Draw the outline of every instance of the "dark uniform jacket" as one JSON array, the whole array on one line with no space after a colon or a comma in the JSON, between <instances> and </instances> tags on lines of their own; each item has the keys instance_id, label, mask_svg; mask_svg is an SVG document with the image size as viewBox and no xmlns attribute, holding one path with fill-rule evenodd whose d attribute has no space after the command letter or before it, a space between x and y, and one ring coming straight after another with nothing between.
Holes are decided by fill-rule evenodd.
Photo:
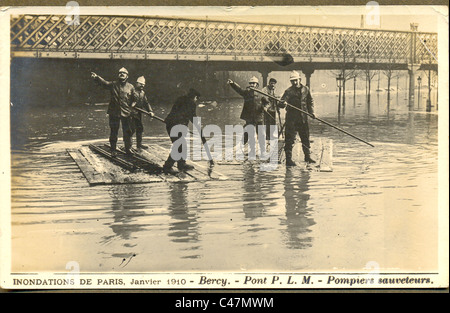
<instances>
[{"instance_id":1,"label":"dark uniform jacket","mask_svg":"<svg viewBox=\"0 0 450 313\"><path fill-rule=\"evenodd\" d=\"M261 101L261 96L255 92L251 90L247 89L243 89L237 84L233 82L229 85L244 98L244 103L240 118L244 120L249 123L253 123L262 122L264 118L264 112L263 107Z\"/></svg>"},{"instance_id":2,"label":"dark uniform jacket","mask_svg":"<svg viewBox=\"0 0 450 313\"><path fill-rule=\"evenodd\" d=\"M278 102L270 98L263 96L261 98L263 106L266 106L268 112L270 113L274 113L276 110L276 103ZM274 97L276 97L275 93L275 89L269 89L267 86L263 88L262 91L263 92L270 95Z\"/></svg>"},{"instance_id":3,"label":"dark uniform jacket","mask_svg":"<svg viewBox=\"0 0 450 313\"><path fill-rule=\"evenodd\" d=\"M311 114L314 114L314 103L310 91L308 87L301 84L299 88L292 86L287 89L286 90L281 98L282 102L283 100L291 105L296 107ZM300 122L307 123L308 116L305 114L287 105L286 110L286 122Z\"/></svg>"},{"instance_id":4,"label":"dark uniform jacket","mask_svg":"<svg viewBox=\"0 0 450 313\"><path fill-rule=\"evenodd\" d=\"M185 95L176 99L176 100L165 120L166 124L169 126L174 126L179 124L184 125L188 125L190 121L193 122L193 118L197 116L196 113L196 104L191 97Z\"/></svg>"},{"instance_id":5,"label":"dark uniform jacket","mask_svg":"<svg viewBox=\"0 0 450 313\"><path fill-rule=\"evenodd\" d=\"M148 112L152 111L152 109L149 103L146 95L144 90L140 91L136 90L136 107L137 107L144 110Z\"/></svg>"},{"instance_id":6,"label":"dark uniform jacket","mask_svg":"<svg viewBox=\"0 0 450 313\"><path fill-rule=\"evenodd\" d=\"M146 95L144 90L141 91L137 90L135 92L136 107L146 111L148 112L152 112L152 109L149 103ZM135 116L137 118L140 120L141 120L141 112L137 112Z\"/></svg>"},{"instance_id":7,"label":"dark uniform jacket","mask_svg":"<svg viewBox=\"0 0 450 313\"><path fill-rule=\"evenodd\" d=\"M106 89L110 90L111 95L111 99L108 107L107 114L114 116L130 117L131 112L131 107L135 101L135 90L133 85L127 82L123 84L117 81L110 82L105 80L99 76L95 79Z\"/></svg>"}]
</instances>

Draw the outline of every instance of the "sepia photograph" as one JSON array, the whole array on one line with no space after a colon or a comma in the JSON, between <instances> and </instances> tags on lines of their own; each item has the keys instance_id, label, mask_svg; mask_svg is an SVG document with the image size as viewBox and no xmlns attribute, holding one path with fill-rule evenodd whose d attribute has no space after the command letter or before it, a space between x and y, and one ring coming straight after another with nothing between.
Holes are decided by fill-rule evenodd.
<instances>
[{"instance_id":1,"label":"sepia photograph","mask_svg":"<svg viewBox=\"0 0 450 313\"><path fill-rule=\"evenodd\" d=\"M3 289L237 289L448 288L448 6L385 6L373 1L361 6L111 7L83 7L74 0L61 7L5 7L0 14L2 40L0 46L3 92L1 97L2 139L2 179L0 284Z\"/></svg>"}]
</instances>

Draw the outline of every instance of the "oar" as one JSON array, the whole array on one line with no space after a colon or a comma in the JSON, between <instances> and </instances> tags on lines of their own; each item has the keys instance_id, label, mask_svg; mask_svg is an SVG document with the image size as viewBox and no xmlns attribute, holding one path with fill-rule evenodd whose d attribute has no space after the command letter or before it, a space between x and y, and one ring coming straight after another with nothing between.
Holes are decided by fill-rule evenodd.
<instances>
[{"instance_id":1,"label":"oar","mask_svg":"<svg viewBox=\"0 0 450 313\"><path fill-rule=\"evenodd\" d=\"M342 129L336 126L321 119L316 117L312 114L296 107L286 102L287 105L311 117L312 118L317 120L346 134L368 145L373 147L375 146L366 141ZM263 92L257 89L250 87L250 89L262 94L281 103L283 103L284 102L280 100L273 96Z\"/></svg>"},{"instance_id":2,"label":"oar","mask_svg":"<svg viewBox=\"0 0 450 313\"><path fill-rule=\"evenodd\" d=\"M142 109L137 107L134 107L132 108L151 117L155 119L164 123L166 123L164 119L155 115L154 114ZM207 146L206 139L205 138L205 142L203 142L207 156L209 160L208 162L209 162L210 167L214 166L214 162L208 145ZM189 132L193 135L193 134L190 130ZM204 138L203 135L202 138ZM210 174L209 171L208 173ZM199 131L201 131L200 129Z\"/></svg>"}]
</instances>

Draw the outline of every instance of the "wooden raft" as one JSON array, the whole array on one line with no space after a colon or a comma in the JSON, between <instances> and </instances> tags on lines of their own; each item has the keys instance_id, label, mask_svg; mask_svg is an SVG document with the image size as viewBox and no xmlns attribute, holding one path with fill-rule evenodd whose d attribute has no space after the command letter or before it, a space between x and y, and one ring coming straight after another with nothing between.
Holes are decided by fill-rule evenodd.
<instances>
[{"instance_id":1,"label":"wooden raft","mask_svg":"<svg viewBox=\"0 0 450 313\"><path fill-rule=\"evenodd\" d=\"M187 161L187 163L195 166L193 170L182 172L177 171L176 164L173 168L177 172L173 174L167 174L163 173L162 168L166 159L169 154L169 150L153 143L147 150L143 149L134 151L134 156L127 155L119 149L116 157L112 157L110 147L105 144L95 145L83 146L78 149L67 149L68 153L75 162L88 182L92 186L98 185L119 184L144 183L167 182L187 182L217 180L227 180L230 178L218 172L213 168L210 172L207 163L193 162Z\"/></svg>"}]
</instances>

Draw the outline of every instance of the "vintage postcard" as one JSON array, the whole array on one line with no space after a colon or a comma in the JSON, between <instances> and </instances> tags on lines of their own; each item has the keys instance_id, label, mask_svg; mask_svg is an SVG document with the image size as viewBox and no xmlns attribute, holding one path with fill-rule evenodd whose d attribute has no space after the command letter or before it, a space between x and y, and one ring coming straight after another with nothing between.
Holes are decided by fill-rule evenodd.
<instances>
[{"instance_id":1,"label":"vintage postcard","mask_svg":"<svg viewBox=\"0 0 450 313\"><path fill-rule=\"evenodd\" d=\"M448 6L382 6L373 1L364 6L108 7L84 7L72 0L62 7L4 7L1 12L1 109L2 147L1 264L0 281L2 289L176 289L215 290L388 289L448 289Z\"/></svg>"}]
</instances>

